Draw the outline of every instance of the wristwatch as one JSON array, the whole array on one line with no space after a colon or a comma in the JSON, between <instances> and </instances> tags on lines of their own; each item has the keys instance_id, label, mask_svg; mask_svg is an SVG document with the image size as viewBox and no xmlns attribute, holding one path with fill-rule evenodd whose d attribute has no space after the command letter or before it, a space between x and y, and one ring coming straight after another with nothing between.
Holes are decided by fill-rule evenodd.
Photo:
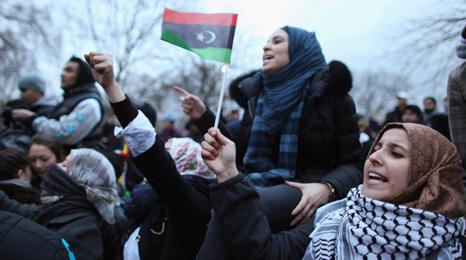
<instances>
[{"instance_id":1,"label":"wristwatch","mask_svg":"<svg viewBox=\"0 0 466 260\"><path fill-rule=\"evenodd\" d=\"M335 198L335 189L332 184L326 181L322 181L320 182L326 185L327 185L331 192L331 194L329 200L329 201L333 201Z\"/></svg>"}]
</instances>

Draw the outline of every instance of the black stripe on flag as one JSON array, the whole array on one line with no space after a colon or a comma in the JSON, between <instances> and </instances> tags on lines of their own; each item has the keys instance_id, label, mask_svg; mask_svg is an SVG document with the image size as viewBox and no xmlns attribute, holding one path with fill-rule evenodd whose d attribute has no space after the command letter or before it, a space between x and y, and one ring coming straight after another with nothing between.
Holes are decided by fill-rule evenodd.
<instances>
[{"instance_id":1,"label":"black stripe on flag","mask_svg":"<svg viewBox=\"0 0 466 260\"><path fill-rule=\"evenodd\" d=\"M209 48L207 47L226 48L231 49L232 47L234 34L235 30L235 26L228 26L206 25L195 25L179 24L164 22L162 25L162 31L169 30L173 32L178 36L191 48Z\"/></svg>"}]
</instances>

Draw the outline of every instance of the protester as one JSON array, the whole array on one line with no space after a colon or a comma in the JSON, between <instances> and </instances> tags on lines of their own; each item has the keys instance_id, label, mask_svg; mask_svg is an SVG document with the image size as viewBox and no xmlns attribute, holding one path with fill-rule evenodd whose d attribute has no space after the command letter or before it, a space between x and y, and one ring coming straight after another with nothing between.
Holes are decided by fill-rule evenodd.
<instances>
[{"instance_id":1,"label":"protester","mask_svg":"<svg viewBox=\"0 0 466 260\"><path fill-rule=\"evenodd\" d=\"M97 259L118 257L120 248L116 247L118 238L110 225L115 223L116 189L115 173L111 164L103 155L93 150L83 148L72 150L67 158L57 166L51 167L48 174L43 179L41 185L42 194L41 195L42 205L20 204L8 199L4 193L0 193L0 210L6 210L32 219L36 222L63 236L72 245L77 259Z\"/></svg>"},{"instance_id":2,"label":"protester","mask_svg":"<svg viewBox=\"0 0 466 260\"><path fill-rule=\"evenodd\" d=\"M8 101L2 114L3 120L3 124L7 127L0 132L0 149L9 149L17 151L24 154L27 153L27 149L30 141L30 138L34 131L31 126L13 118L13 111L18 111L18 109L28 109L39 116L49 116L57 103L54 97L45 95L46 87L45 82L38 76L32 75L21 78L18 84L18 88L20 91L20 99Z\"/></svg>"},{"instance_id":3,"label":"protester","mask_svg":"<svg viewBox=\"0 0 466 260\"><path fill-rule=\"evenodd\" d=\"M423 117L425 125L430 126L431 126L431 117L437 114L438 114L437 107L437 102L435 98L430 96L429 97L425 97L423 101Z\"/></svg>"},{"instance_id":4,"label":"protester","mask_svg":"<svg viewBox=\"0 0 466 260\"><path fill-rule=\"evenodd\" d=\"M278 223L283 228L289 226L290 220L294 226L310 217L317 206L342 197L352 188L362 182L361 173L357 166L360 162L360 144L354 102L348 93L352 86L351 74L345 64L334 60L327 65L315 34L298 28L286 26L273 33L264 47L263 64L262 71L242 80L240 94L243 100L240 104L256 105L243 113L242 134L233 137L221 124L220 129L233 139L237 146L238 166L257 187L270 187L261 190L261 197L269 201L262 207L278 208L282 204L290 209L278 210L272 214L274 227ZM214 114L205 108L200 99L178 88L181 95L183 110L189 117L196 118L200 130L205 133L214 121ZM283 184L286 179L309 184L303 185L296 183ZM294 202L298 206L290 207Z\"/></svg>"},{"instance_id":5,"label":"protester","mask_svg":"<svg viewBox=\"0 0 466 260\"><path fill-rule=\"evenodd\" d=\"M61 85L64 91L63 100L47 117L39 115L29 110L21 109L16 109L11 112L14 119L19 120L27 124L31 124L36 133L50 136L62 144L69 146L93 146L89 144L96 140L100 137L101 131L100 124L103 119L103 108L101 98L97 89L88 64L82 60L76 57L72 57L66 64L61 75Z\"/></svg>"},{"instance_id":6,"label":"protester","mask_svg":"<svg viewBox=\"0 0 466 260\"><path fill-rule=\"evenodd\" d=\"M63 147L57 142L53 139L46 136L39 135L35 135L32 139L29 148L28 153L28 157L32 168L34 173L38 176L42 178L47 174L50 167L55 164L64 160L65 159Z\"/></svg>"},{"instance_id":7,"label":"protester","mask_svg":"<svg viewBox=\"0 0 466 260\"><path fill-rule=\"evenodd\" d=\"M125 253L133 257L137 254L143 259L193 259L197 253L203 241L210 216L210 205L206 189L207 185L202 182L208 181L198 176L194 181L188 183L188 178L194 176L188 175L181 176L170 154L166 151L164 143L144 114L138 111L132 103L125 95L115 80L113 72L112 57L109 53L92 52L85 57L93 69L93 74L105 91L116 115L123 128L118 134L123 136L128 144L136 164L152 187L152 188L163 203L151 204L150 201L157 201L148 199L151 210L148 216L143 216L144 220L140 229L133 232L128 241ZM136 245L135 240L140 240Z\"/></svg>"},{"instance_id":8,"label":"protester","mask_svg":"<svg viewBox=\"0 0 466 260\"><path fill-rule=\"evenodd\" d=\"M402 118L402 122L407 123L412 123L423 124L424 121L422 115L421 109L416 105L413 105L411 104L406 106L403 112Z\"/></svg>"},{"instance_id":9,"label":"protester","mask_svg":"<svg viewBox=\"0 0 466 260\"><path fill-rule=\"evenodd\" d=\"M459 44L456 49L457 56L464 62L456 68L450 73L448 83L448 112L451 136L453 142L457 147L463 163L463 183L466 190L466 112L466 64L464 61L466 58L466 24L462 30L460 36L461 39Z\"/></svg>"},{"instance_id":10,"label":"protester","mask_svg":"<svg viewBox=\"0 0 466 260\"><path fill-rule=\"evenodd\" d=\"M4 111L2 116L4 117L4 126L10 126L11 120L11 109L17 109L22 108L29 109L38 115L45 116L49 115L54 108L57 103L53 96L45 96L46 89L46 85L43 79L36 75L29 75L20 79L18 83L18 88L20 91L20 98L17 100L13 100L7 103Z\"/></svg>"},{"instance_id":11,"label":"protester","mask_svg":"<svg viewBox=\"0 0 466 260\"><path fill-rule=\"evenodd\" d=\"M11 198L22 203L29 203L40 204L40 193L31 186L32 176L27 158L27 157L13 150L0 150L0 189L4 192Z\"/></svg>"},{"instance_id":12,"label":"protester","mask_svg":"<svg viewBox=\"0 0 466 260\"><path fill-rule=\"evenodd\" d=\"M391 122L402 122L402 119L403 113L408 103L408 97L409 99L408 93L407 93L403 91L398 93L396 97L398 102L396 108L395 106L394 110L386 114L384 125Z\"/></svg>"},{"instance_id":13,"label":"protester","mask_svg":"<svg viewBox=\"0 0 466 260\"><path fill-rule=\"evenodd\" d=\"M330 259L376 258L431 259L461 259L462 249L460 239L466 232L466 222L462 216L466 211L461 182L461 162L455 146L436 131L419 124L393 123L388 125L379 133L365 163L363 185L352 189L344 199L330 203L318 209L315 220L315 230L310 234L293 230L272 234L266 218L258 205L258 193L237 169L235 163L235 145L217 129L211 128L202 144L203 148L202 155L210 169L217 175L218 184L210 187L210 194L216 221L226 244L224 255L218 255L219 250L210 249L218 259L299 259L304 254L303 243L310 243L303 259L319 259L324 256ZM210 248L207 244L202 248ZM426 153L426 147L431 150Z\"/></svg>"},{"instance_id":14,"label":"protester","mask_svg":"<svg viewBox=\"0 0 466 260\"><path fill-rule=\"evenodd\" d=\"M162 192L160 197L153 188L147 183L143 183L138 185L133 189L130 200L125 203L125 215L134 221L137 227L129 237L125 245L125 257L132 259L131 257L137 256L143 259L152 259L156 254L152 248L154 244L150 229L154 230L154 222L160 219L165 219L160 217L167 211L166 205L170 208L172 203L184 203L184 201L169 201L169 203L163 203L165 196ZM177 172L172 174L190 175L194 181L194 176L206 178L213 178L214 176L204 163L201 157L201 149L200 145L189 138L171 138L165 145L165 149L170 155L176 167ZM178 192L179 187L173 187L172 192ZM201 195L193 193L191 196L197 197ZM175 225L178 223L170 223L170 225ZM199 215L199 212L194 213Z\"/></svg>"}]
</instances>

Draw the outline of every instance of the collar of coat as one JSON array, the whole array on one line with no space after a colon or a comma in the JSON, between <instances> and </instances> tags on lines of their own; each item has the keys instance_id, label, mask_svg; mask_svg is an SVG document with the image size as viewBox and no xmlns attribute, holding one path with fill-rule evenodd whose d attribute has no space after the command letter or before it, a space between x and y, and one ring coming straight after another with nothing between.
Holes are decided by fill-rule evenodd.
<instances>
[{"instance_id":1,"label":"collar of coat","mask_svg":"<svg viewBox=\"0 0 466 260\"><path fill-rule=\"evenodd\" d=\"M317 97L327 95L338 96L342 96L348 93L352 87L352 77L351 73L346 65L339 61L331 61L326 68L316 73L311 79L312 89L314 89L311 94L312 96ZM263 90L263 87L260 80L260 78L255 75L261 71L259 70L255 70L238 77L232 81L229 87L230 96L243 108L247 108L248 99L257 98Z\"/></svg>"}]
</instances>

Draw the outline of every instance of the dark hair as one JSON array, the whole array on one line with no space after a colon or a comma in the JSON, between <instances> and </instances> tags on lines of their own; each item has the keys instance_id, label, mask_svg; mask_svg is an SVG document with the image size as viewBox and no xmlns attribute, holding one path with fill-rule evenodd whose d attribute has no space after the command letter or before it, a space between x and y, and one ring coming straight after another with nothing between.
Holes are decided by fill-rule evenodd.
<instances>
[{"instance_id":1,"label":"dark hair","mask_svg":"<svg viewBox=\"0 0 466 260\"><path fill-rule=\"evenodd\" d=\"M35 135L31 140L29 147L29 148L34 144L38 145L42 145L48 148L55 156L57 160L57 162L60 162L64 160L65 154L63 146L57 142L53 139L46 136L40 135Z\"/></svg>"},{"instance_id":2,"label":"dark hair","mask_svg":"<svg viewBox=\"0 0 466 260\"><path fill-rule=\"evenodd\" d=\"M436 105L437 103L436 99L434 97L430 96L426 97L425 97L423 101L430 100Z\"/></svg>"},{"instance_id":3,"label":"dark hair","mask_svg":"<svg viewBox=\"0 0 466 260\"><path fill-rule=\"evenodd\" d=\"M413 112L417 115L420 120L420 122L423 122L423 118L421 110L417 105L407 105L405 108L405 113L408 109L409 110Z\"/></svg>"},{"instance_id":4,"label":"dark hair","mask_svg":"<svg viewBox=\"0 0 466 260\"><path fill-rule=\"evenodd\" d=\"M24 170L28 167L29 163L27 157L16 151L12 150L0 150L0 180L4 180L13 179L17 178L17 174L19 170Z\"/></svg>"},{"instance_id":5,"label":"dark hair","mask_svg":"<svg viewBox=\"0 0 466 260\"><path fill-rule=\"evenodd\" d=\"M78 86L86 84L95 83L95 80L92 74L91 68L90 67L88 63L77 57L73 56L69 59L69 62L75 62L79 64L79 68L78 75L76 81L75 86Z\"/></svg>"}]
</instances>

